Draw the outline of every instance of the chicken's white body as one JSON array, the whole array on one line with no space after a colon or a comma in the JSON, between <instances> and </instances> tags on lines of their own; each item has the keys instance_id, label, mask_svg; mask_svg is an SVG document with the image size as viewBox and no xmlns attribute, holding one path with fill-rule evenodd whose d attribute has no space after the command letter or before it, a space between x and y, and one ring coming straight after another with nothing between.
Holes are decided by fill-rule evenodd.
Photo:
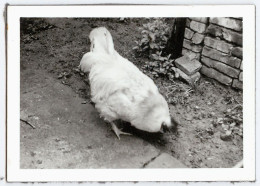
<instances>
[{"instance_id":1,"label":"chicken's white body","mask_svg":"<svg viewBox=\"0 0 260 186\"><path fill-rule=\"evenodd\" d=\"M111 43L104 43L104 45L98 45L92 42L93 46L90 52L86 53L83 57L80 64L81 69L85 72L90 72L89 76L92 100L95 104L96 109L98 110L102 117L109 122L119 119L129 122L138 129L150 132L159 132L163 124L169 127L171 122L168 105L163 96L159 93L158 89L152 80L144 74L132 63L118 54L114 49L114 46L107 51L103 49L111 45ZM97 41L101 36L101 40L105 41L102 34L103 29L110 34L105 28L98 28L101 33L93 39ZM113 43L112 38L110 41ZM95 31L95 29L91 32Z\"/></svg>"}]
</instances>

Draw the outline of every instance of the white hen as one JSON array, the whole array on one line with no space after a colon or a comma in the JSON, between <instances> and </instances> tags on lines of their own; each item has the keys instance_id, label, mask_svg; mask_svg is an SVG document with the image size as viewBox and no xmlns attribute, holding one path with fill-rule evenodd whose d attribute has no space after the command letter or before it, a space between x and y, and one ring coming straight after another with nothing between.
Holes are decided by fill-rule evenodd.
<instances>
[{"instance_id":1,"label":"white hen","mask_svg":"<svg viewBox=\"0 0 260 186\"><path fill-rule=\"evenodd\" d=\"M81 70L85 72L89 72L89 76L92 100L95 104L96 109L105 120L112 124L112 128L120 140L119 134L127 134L119 130L113 122L118 119L119 119L132 123L130 124L138 129L150 132L158 132L163 129L164 130L172 125L171 122L168 105L163 96L159 93L158 89L152 80L144 74L132 63L118 54L115 50L111 34L109 32L106 28L101 27L92 30L89 37L91 42L91 47L90 51L84 55L80 63Z\"/></svg>"}]
</instances>

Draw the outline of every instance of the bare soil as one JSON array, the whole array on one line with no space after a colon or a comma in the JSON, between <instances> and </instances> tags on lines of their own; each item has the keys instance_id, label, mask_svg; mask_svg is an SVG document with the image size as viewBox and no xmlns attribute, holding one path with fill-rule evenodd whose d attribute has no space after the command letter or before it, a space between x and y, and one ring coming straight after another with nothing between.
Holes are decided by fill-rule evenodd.
<instances>
[{"instance_id":1,"label":"bare soil","mask_svg":"<svg viewBox=\"0 0 260 186\"><path fill-rule=\"evenodd\" d=\"M188 167L198 168L213 167L232 167L243 158L243 145L242 122L230 117L230 112L234 115L242 117L242 109L236 109L243 104L242 96L242 92L222 85L213 80L202 77L195 90L177 79L173 82L166 79L154 79L163 95L172 100L170 106L171 114L180 122L176 130L163 135L157 134L151 134L137 130L121 123L125 131L133 133L133 137L141 138L161 150L169 153L183 163ZM88 103L90 100L90 89L88 83L87 76L76 69L84 53L89 51L89 44L88 36L91 30L98 26L105 26L111 33L113 37L116 49L120 54L128 59L141 68L147 60L146 58L138 57L132 49L135 45L134 41L140 39L141 34L139 28L147 19L127 19L122 21L119 19L100 19L94 18L90 19L68 18L42 19L29 19L23 18L21 22L21 72L28 70L27 73L21 73L21 95L31 87L24 87L24 84L33 73L40 72L55 79L60 83L66 85L80 97L85 99ZM229 130L231 134L226 135ZM45 138L42 134L38 136Z\"/></svg>"}]
</instances>

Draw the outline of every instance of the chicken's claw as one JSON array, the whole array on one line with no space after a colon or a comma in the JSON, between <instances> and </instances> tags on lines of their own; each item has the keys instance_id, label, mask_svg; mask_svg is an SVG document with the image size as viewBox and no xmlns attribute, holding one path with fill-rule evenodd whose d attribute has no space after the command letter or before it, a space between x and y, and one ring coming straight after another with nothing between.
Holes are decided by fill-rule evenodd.
<instances>
[{"instance_id":1,"label":"chicken's claw","mask_svg":"<svg viewBox=\"0 0 260 186\"><path fill-rule=\"evenodd\" d=\"M122 132L120 128L119 130L116 125L114 125L116 124L111 122L112 129L120 141L120 137L121 133L123 135L132 135L132 134L124 132Z\"/></svg>"}]
</instances>

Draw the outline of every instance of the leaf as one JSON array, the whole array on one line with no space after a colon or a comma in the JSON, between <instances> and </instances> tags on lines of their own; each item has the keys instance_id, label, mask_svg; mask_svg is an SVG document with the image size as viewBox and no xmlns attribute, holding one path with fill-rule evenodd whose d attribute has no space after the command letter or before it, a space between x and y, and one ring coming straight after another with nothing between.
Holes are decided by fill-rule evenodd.
<instances>
[{"instance_id":1,"label":"leaf","mask_svg":"<svg viewBox=\"0 0 260 186\"><path fill-rule=\"evenodd\" d=\"M164 61L164 57L159 57L160 62L161 61Z\"/></svg>"},{"instance_id":2,"label":"leaf","mask_svg":"<svg viewBox=\"0 0 260 186\"><path fill-rule=\"evenodd\" d=\"M154 60L158 60L158 56L159 55L153 54L151 55Z\"/></svg>"},{"instance_id":3,"label":"leaf","mask_svg":"<svg viewBox=\"0 0 260 186\"><path fill-rule=\"evenodd\" d=\"M149 32L146 30L144 30L140 33L143 34L147 34Z\"/></svg>"},{"instance_id":4,"label":"leaf","mask_svg":"<svg viewBox=\"0 0 260 186\"><path fill-rule=\"evenodd\" d=\"M155 34L151 33L149 33L149 36L152 41L155 41Z\"/></svg>"},{"instance_id":5,"label":"leaf","mask_svg":"<svg viewBox=\"0 0 260 186\"><path fill-rule=\"evenodd\" d=\"M140 47L136 46L131 49L135 50L138 50L139 48Z\"/></svg>"},{"instance_id":6,"label":"leaf","mask_svg":"<svg viewBox=\"0 0 260 186\"><path fill-rule=\"evenodd\" d=\"M150 47L146 46L142 49L145 50L149 48Z\"/></svg>"},{"instance_id":7,"label":"leaf","mask_svg":"<svg viewBox=\"0 0 260 186\"><path fill-rule=\"evenodd\" d=\"M161 73L165 73L165 69L161 68L160 68L159 72Z\"/></svg>"},{"instance_id":8,"label":"leaf","mask_svg":"<svg viewBox=\"0 0 260 186\"><path fill-rule=\"evenodd\" d=\"M141 41L141 43L147 43L148 41L148 39L147 38L143 38Z\"/></svg>"},{"instance_id":9,"label":"leaf","mask_svg":"<svg viewBox=\"0 0 260 186\"><path fill-rule=\"evenodd\" d=\"M156 46L156 44L152 43L149 44L149 45L151 49L154 49Z\"/></svg>"}]
</instances>

